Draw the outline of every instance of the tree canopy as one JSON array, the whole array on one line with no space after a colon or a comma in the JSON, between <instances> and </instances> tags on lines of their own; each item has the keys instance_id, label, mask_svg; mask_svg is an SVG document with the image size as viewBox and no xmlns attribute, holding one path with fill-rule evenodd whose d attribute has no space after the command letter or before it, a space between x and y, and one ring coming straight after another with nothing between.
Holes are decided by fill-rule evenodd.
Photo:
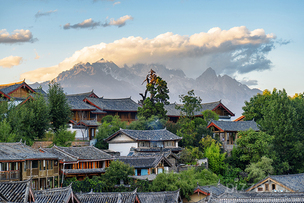
<instances>
[{"instance_id":1,"label":"tree canopy","mask_svg":"<svg viewBox=\"0 0 304 203\"><path fill-rule=\"evenodd\" d=\"M196 111L200 111L202 109L201 102L202 101L200 97L195 96L194 90L191 90L187 92L187 95L181 94L183 95L179 95L180 100L182 103L182 105L180 106L176 106L176 110L177 109L181 110L181 112L185 113L186 116L191 119L194 117Z\"/></svg>"}]
</instances>

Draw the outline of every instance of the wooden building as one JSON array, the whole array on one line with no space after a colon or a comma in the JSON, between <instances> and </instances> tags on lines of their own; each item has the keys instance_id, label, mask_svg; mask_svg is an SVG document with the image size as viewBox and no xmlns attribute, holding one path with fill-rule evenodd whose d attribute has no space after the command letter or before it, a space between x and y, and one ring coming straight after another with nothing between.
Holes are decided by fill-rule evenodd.
<instances>
[{"instance_id":1,"label":"wooden building","mask_svg":"<svg viewBox=\"0 0 304 203\"><path fill-rule=\"evenodd\" d=\"M276 175L269 175L265 178L252 186L246 189L246 192L275 192L281 192L285 193L292 192L304 192L304 173L299 173L301 174L296 174Z\"/></svg>"},{"instance_id":2,"label":"wooden building","mask_svg":"<svg viewBox=\"0 0 304 203\"><path fill-rule=\"evenodd\" d=\"M173 152L179 152L183 150L178 146L178 142L183 138L176 135L165 129L155 130L135 130L121 129L105 139L109 144L109 150L116 151L120 152L121 156L127 156L129 153L131 148L135 148L139 151L153 152L158 151L165 148L169 149Z\"/></svg>"},{"instance_id":3,"label":"wooden building","mask_svg":"<svg viewBox=\"0 0 304 203\"><path fill-rule=\"evenodd\" d=\"M83 180L86 177L91 177L95 175L99 175L105 172L105 168L109 166L110 161L114 159L112 156L98 149L93 146L79 147L64 147L54 146L51 148L40 148L40 150L51 153L59 157L60 174L65 178L75 177L79 180Z\"/></svg>"},{"instance_id":4,"label":"wooden building","mask_svg":"<svg viewBox=\"0 0 304 203\"><path fill-rule=\"evenodd\" d=\"M111 99L99 98L87 97L83 100L92 106L96 107L98 109L103 112L105 112L105 114L101 113L97 114L97 121L99 121L100 122L103 117L107 115L111 115L113 116L118 115L122 121L125 121L129 123L137 119L137 115L138 107L140 107L140 105L133 101L131 98Z\"/></svg>"},{"instance_id":5,"label":"wooden building","mask_svg":"<svg viewBox=\"0 0 304 203\"><path fill-rule=\"evenodd\" d=\"M0 93L1 97L8 98L6 99L17 98L24 98L28 97L30 93L34 93L36 91L30 87L25 81L21 81L21 82L6 84L0 85Z\"/></svg>"},{"instance_id":6,"label":"wooden building","mask_svg":"<svg viewBox=\"0 0 304 203\"><path fill-rule=\"evenodd\" d=\"M168 159L164 156L162 155L158 155L160 156L141 156L143 157L135 156L124 156L126 157L121 156L116 159L125 163L129 165L134 168L134 172L135 176L142 176L154 174L164 173L165 171L169 172L169 169L172 165Z\"/></svg>"},{"instance_id":7,"label":"wooden building","mask_svg":"<svg viewBox=\"0 0 304 203\"><path fill-rule=\"evenodd\" d=\"M251 129L255 131L259 131L259 129L255 121L251 120L253 121L236 121L238 122L232 121L213 121L206 127L213 131L213 136L219 136L219 138L222 142L223 144L224 150L230 152L233 148L233 146L237 143L235 142L238 137L238 135L237 135L239 131L245 131Z\"/></svg>"},{"instance_id":8,"label":"wooden building","mask_svg":"<svg viewBox=\"0 0 304 203\"><path fill-rule=\"evenodd\" d=\"M197 186L194 190L192 195L190 195L190 201L189 201L185 198L184 197L183 202L187 203L188 202L204 202L203 200L208 196L213 195L211 196L216 197L226 192L230 191L232 190L219 183L216 185L209 185L203 186L197 185Z\"/></svg>"},{"instance_id":9,"label":"wooden building","mask_svg":"<svg viewBox=\"0 0 304 203\"><path fill-rule=\"evenodd\" d=\"M59 177L58 158L56 155L49 153L44 153L30 147L20 142L15 143L0 143L0 181L21 181L31 179L32 189L39 189L52 188L57 186L58 179Z\"/></svg>"},{"instance_id":10,"label":"wooden building","mask_svg":"<svg viewBox=\"0 0 304 203\"><path fill-rule=\"evenodd\" d=\"M235 116L235 114L230 111L220 100L220 101L208 103L202 103L201 106L202 107L200 111L198 111L194 112L194 116L197 117L201 117L203 118L202 112L206 110L211 110L215 112L215 113L219 115L219 119L222 120L230 120L232 116ZM181 104L171 103L173 104L165 105L164 107L167 112L166 116L167 115L169 119L169 120L176 123L181 115L183 115L183 114L180 109L176 109L177 106L182 106Z\"/></svg>"}]
</instances>

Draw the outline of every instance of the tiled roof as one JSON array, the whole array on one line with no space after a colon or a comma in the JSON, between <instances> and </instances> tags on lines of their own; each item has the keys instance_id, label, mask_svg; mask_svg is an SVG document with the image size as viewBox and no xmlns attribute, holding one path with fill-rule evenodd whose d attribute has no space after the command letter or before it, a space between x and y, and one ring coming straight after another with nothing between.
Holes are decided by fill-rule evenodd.
<instances>
[{"instance_id":1,"label":"tiled roof","mask_svg":"<svg viewBox=\"0 0 304 203\"><path fill-rule=\"evenodd\" d=\"M105 192L97 193L93 192L87 193L77 193L77 195L82 203L134 203L136 199L137 194L136 190L132 192Z\"/></svg>"},{"instance_id":2,"label":"tiled roof","mask_svg":"<svg viewBox=\"0 0 304 203\"><path fill-rule=\"evenodd\" d=\"M91 97L89 96L94 95L95 98L95 96L98 97L94 92L92 89L92 91L83 93L75 94L70 94L66 96L70 96L77 97L82 100L83 100L87 97Z\"/></svg>"},{"instance_id":3,"label":"tiled roof","mask_svg":"<svg viewBox=\"0 0 304 203\"><path fill-rule=\"evenodd\" d=\"M137 193L139 200L142 203L150 203L154 202L161 203L179 203L181 198L180 197L180 192L178 189L177 191L173 191L155 192L147 192Z\"/></svg>"},{"instance_id":4,"label":"tiled roof","mask_svg":"<svg viewBox=\"0 0 304 203\"><path fill-rule=\"evenodd\" d=\"M217 185L200 186L198 186L193 190L195 191L200 190L206 193L212 194L217 196L224 193L230 189L226 187L221 184L217 184Z\"/></svg>"},{"instance_id":5,"label":"tiled roof","mask_svg":"<svg viewBox=\"0 0 304 203\"><path fill-rule=\"evenodd\" d=\"M249 191L259 185L266 180L270 178L277 182L278 182L296 192L304 192L304 173L301 173L299 174L278 175L271 175L260 181L246 190L247 191Z\"/></svg>"},{"instance_id":6,"label":"tiled roof","mask_svg":"<svg viewBox=\"0 0 304 203\"><path fill-rule=\"evenodd\" d=\"M170 151L175 152L179 152L183 150L183 148L179 147L167 147L163 148L159 147L140 147L138 148L133 148L134 151L141 152L146 152L150 153L157 152L155 153L160 152L168 152Z\"/></svg>"},{"instance_id":7,"label":"tiled roof","mask_svg":"<svg viewBox=\"0 0 304 203\"><path fill-rule=\"evenodd\" d=\"M250 202L248 203L255 202L267 202L294 203L303 203L304 201L304 193L300 193L284 192L285 193L279 192L227 192L217 197L210 196L209 201L207 202L218 203L235 203Z\"/></svg>"},{"instance_id":8,"label":"tiled roof","mask_svg":"<svg viewBox=\"0 0 304 203\"><path fill-rule=\"evenodd\" d=\"M12 202L21 203L28 202L28 200L34 201L33 200L33 196L30 184L31 183L31 179L28 180L22 181L0 182L0 198L1 202Z\"/></svg>"},{"instance_id":9,"label":"tiled roof","mask_svg":"<svg viewBox=\"0 0 304 203\"><path fill-rule=\"evenodd\" d=\"M133 130L121 129L104 140L109 141L117 135L121 133L122 133L128 136L133 139L137 140L138 141L142 140L149 141L157 141L176 140L181 140L182 138L176 135L165 129L155 130Z\"/></svg>"},{"instance_id":10,"label":"tiled roof","mask_svg":"<svg viewBox=\"0 0 304 203\"><path fill-rule=\"evenodd\" d=\"M79 160L97 160L112 159L112 156L99 149L98 149L93 146L74 147L65 147L53 146L55 147L63 152L65 152L76 157L78 157Z\"/></svg>"},{"instance_id":11,"label":"tiled roof","mask_svg":"<svg viewBox=\"0 0 304 203\"><path fill-rule=\"evenodd\" d=\"M166 111L167 109L167 116L180 116L182 111L175 108L177 106L182 106L182 104L178 104L172 103L173 104L165 105L164 107ZM201 103L202 109L199 111L194 112L194 114L195 116L202 115L201 111L202 112L206 110L212 110L218 106L220 103L221 105L221 101L215 101L217 102L205 103Z\"/></svg>"},{"instance_id":12,"label":"tiled roof","mask_svg":"<svg viewBox=\"0 0 304 203\"><path fill-rule=\"evenodd\" d=\"M162 155L167 158L171 155L175 157L177 159L179 159L176 154L172 153L172 151L170 150L163 151L153 152L144 152L136 151L136 147L134 150L135 151L129 151L131 152L127 155L130 156L138 157L149 156L158 156Z\"/></svg>"},{"instance_id":13,"label":"tiled roof","mask_svg":"<svg viewBox=\"0 0 304 203\"><path fill-rule=\"evenodd\" d=\"M90 112L93 114L106 114L106 112L101 110L97 108L94 110Z\"/></svg>"},{"instance_id":14,"label":"tiled roof","mask_svg":"<svg viewBox=\"0 0 304 203\"><path fill-rule=\"evenodd\" d=\"M27 84L23 81L24 82L21 82L13 84L9 84L8 86L2 85L0 87L1 91L5 93L5 94L9 94L10 93L21 86L25 85L31 89L33 91L35 90L33 89Z\"/></svg>"},{"instance_id":15,"label":"tiled roof","mask_svg":"<svg viewBox=\"0 0 304 203\"><path fill-rule=\"evenodd\" d=\"M70 203L68 202L80 203L80 202L77 196L73 193L71 185L70 186L61 188L57 188L45 190L37 190L34 192L35 196L35 202L40 203Z\"/></svg>"},{"instance_id":16,"label":"tiled roof","mask_svg":"<svg viewBox=\"0 0 304 203\"><path fill-rule=\"evenodd\" d=\"M40 148L44 151L48 151L47 152L57 155L55 156L58 156L59 160L62 160L64 162L77 162L77 157L67 153L65 153L61 150L59 150L55 147L51 147L53 148Z\"/></svg>"},{"instance_id":17,"label":"tiled roof","mask_svg":"<svg viewBox=\"0 0 304 203\"><path fill-rule=\"evenodd\" d=\"M96 107L90 105L84 102L81 98L82 97L73 96L69 96L67 95L66 97L71 109L74 110L83 110L92 111L96 110Z\"/></svg>"},{"instance_id":18,"label":"tiled roof","mask_svg":"<svg viewBox=\"0 0 304 203\"><path fill-rule=\"evenodd\" d=\"M138 107L140 107L140 105L135 102L130 98L114 99L96 98L92 98L88 97L84 100L96 106L101 110L108 111L127 111L136 112L138 111Z\"/></svg>"},{"instance_id":19,"label":"tiled roof","mask_svg":"<svg viewBox=\"0 0 304 203\"><path fill-rule=\"evenodd\" d=\"M78 122L77 125L91 126L95 126L96 127L101 125L102 124L94 120L82 120Z\"/></svg>"},{"instance_id":20,"label":"tiled roof","mask_svg":"<svg viewBox=\"0 0 304 203\"><path fill-rule=\"evenodd\" d=\"M96 168L94 169L62 169L62 171L66 174L86 174L99 173L103 173L105 172L105 168Z\"/></svg>"},{"instance_id":21,"label":"tiled roof","mask_svg":"<svg viewBox=\"0 0 304 203\"><path fill-rule=\"evenodd\" d=\"M146 157L148 156L140 157L136 157L138 156L132 157L134 156L129 156L123 157L123 156L116 158L116 159L125 163L126 164L130 165L131 167L138 168L155 168L163 159L170 167L171 165L171 163L165 157L161 155L162 156L157 156L151 157L153 156Z\"/></svg>"},{"instance_id":22,"label":"tiled roof","mask_svg":"<svg viewBox=\"0 0 304 203\"><path fill-rule=\"evenodd\" d=\"M44 96L47 96L47 94L43 89L39 88L35 89L33 89L36 93L40 93Z\"/></svg>"},{"instance_id":23,"label":"tiled roof","mask_svg":"<svg viewBox=\"0 0 304 203\"><path fill-rule=\"evenodd\" d=\"M55 155L47 152L43 153L36 149L34 149L20 142L16 142L18 143L0 143L0 160L17 160L36 159L56 159L59 158Z\"/></svg>"},{"instance_id":24,"label":"tiled roof","mask_svg":"<svg viewBox=\"0 0 304 203\"><path fill-rule=\"evenodd\" d=\"M240 121L236 122L232 121L213 121L209 124L207 128L208 128L214 125L221 129L221 130L226 131L242 131L249 130L250 128L256 131L259 131L259 129L256 122L252 120L253 121Z\"/></svg>"},{"instance_id":25,"label":"tiled roof","mask_svg":"<svg viewBox=\"0 0 304 203\"><path fill-rule=\"evenodd\" d=\"M128 176L128 177L139 180L145 180L152 181L156 178L157 174L151 174L149 175L134 176Z\"/></svg>"}]
</instances>

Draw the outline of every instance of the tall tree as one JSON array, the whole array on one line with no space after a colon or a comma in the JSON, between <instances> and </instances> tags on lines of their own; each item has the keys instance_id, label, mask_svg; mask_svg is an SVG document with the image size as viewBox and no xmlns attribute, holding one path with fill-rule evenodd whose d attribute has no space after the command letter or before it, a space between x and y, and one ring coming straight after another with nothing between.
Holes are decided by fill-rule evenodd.
<instances>
[{"instance_id":1,"label":"tall tree","mask_svg":"<svg viewBox=\"0 0 304 203\"><path fill-rule=\"evenodd\" d=\"M209 167L214 173L219 174L224 170L224 166L225 164L224 162L226 153L221 153L220 147L219 143L212 142L210 146L205 149L204 157L208 158Z\"/></svg>"},{"instance_id":2,"label":"tall tree","mask_svg":"<svg viewBox=\"0 0 304 203\"><path fill-rule=\"evenodd\" d=\"M195 113L196 112L201 110L202 109L201 102L202 101L200 97L195 96L194 90L189 90L191 91L188 91L187 95L181 94L183 95L179 95L180 101L181 101L183 105L179 106L176 106L176 109L178 109L185 113L185 115L191 119L194 117Z\"/></svg>"},{"instance_id":3,"label":"tall tree","mask_svg":"<svg viewBox=\"0 0 304 203\"><path fill-rule=\"evenodd\" d=\"M49 102L50 114L51 123L54 131L58 131L60 127L67 124L71 116L71 111L65 94L62 87L57 83L54 80L49 83L49 87L47 95L48 101Z\"/></svg>"},{"instance_id":4,"label":"tall tree","mask_svg":"<svg viewBox=\"0 0 304 203\"><path fill-rule=\"evenodd\" d=\"M166 116L166 112L164 108L164 104L169 104L168 99L169 101L169 90L167 86L167 82L160 77L156 75L155 71L151 69L143 83L143 84L146 83L146 89L144 94L140 93L142 97L141 103L143 108L139 107L138 111L138 115L147 118L151 117L152 115L157 116L160 118L165 118Z\"/></svg>"}]
</instances>

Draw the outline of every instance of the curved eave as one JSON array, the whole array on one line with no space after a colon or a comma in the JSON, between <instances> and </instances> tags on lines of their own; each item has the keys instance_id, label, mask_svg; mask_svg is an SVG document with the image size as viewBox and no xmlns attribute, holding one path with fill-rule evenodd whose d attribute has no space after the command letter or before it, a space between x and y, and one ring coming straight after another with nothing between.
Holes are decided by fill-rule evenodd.
<instances>
[{"instance_id":1,"label":"curved eave","mask_svg":"<svg viewBox=\"0 0 304 203\"><path fill-rule=\"evenodd\" d=\"M212 122L207 126L207 128L214 127L218 129L222 132L224 132L224 130L219 127Z\"/></svg>"},{"instance_id":2,"label":"curved eave","mask_svg":"<svg viewBox=\"0 0 304 203\"><path fill-rule=\"evenodd\" d=\"M231 116L235 116L235 114L233 113L226 107L221 103L219 104L213 109L211 110L214 111L218 108L221 107L225 109Z\"/></svg>"}]
</instances>

